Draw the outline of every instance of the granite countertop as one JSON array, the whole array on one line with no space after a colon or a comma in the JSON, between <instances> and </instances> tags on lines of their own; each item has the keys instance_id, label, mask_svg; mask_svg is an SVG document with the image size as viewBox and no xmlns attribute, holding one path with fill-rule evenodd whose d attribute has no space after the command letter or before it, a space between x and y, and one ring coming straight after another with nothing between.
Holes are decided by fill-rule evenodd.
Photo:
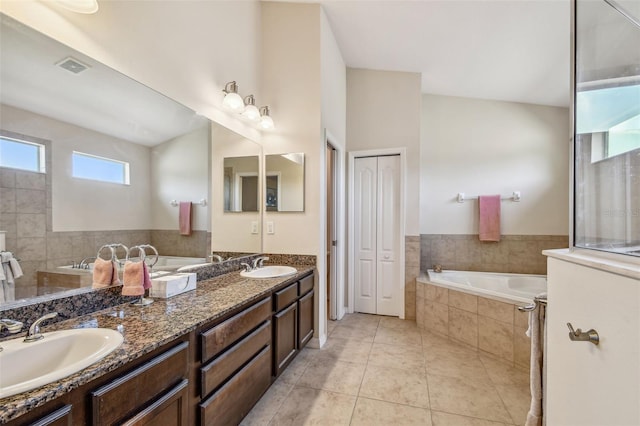
<instances>
[{"instance_id":1,"label":"granite countertop","mask_svg":"<svg viewBox=\"0 0 640 426\"><path fill-rule=\"evenodd\" d=\"M313 270L313 266L294 265L298 271L297 275L268 279L250 279L241 277L238 271L219 276L208 280L198 282L196 290L167 299L155 299L155 303L142 307L125 304L116 306L47 326L42 327L44 333L57 330L79 328L108 328L117 330L125 336L121 346L102 360L70 376L31 391L0 399L0 425L18 417L37 407L126 364L181 336L192 331L202 324L223 316L234 309L246 303L259 299L286 282L292 281Z\"/></svg>"}]
</instances>

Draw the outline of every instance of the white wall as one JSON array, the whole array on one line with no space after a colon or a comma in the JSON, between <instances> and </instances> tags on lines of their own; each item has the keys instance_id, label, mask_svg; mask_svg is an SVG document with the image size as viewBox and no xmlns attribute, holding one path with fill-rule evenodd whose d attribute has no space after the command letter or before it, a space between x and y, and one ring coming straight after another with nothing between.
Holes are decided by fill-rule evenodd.
<instances>
[{"instance_id":1,"label":"white wall","mask_svg":"<svg viewBox=\"0 0 640 426\"><path fill-rule=\"evenodd\" d=\"M258 144L214 123L211 127L212 148L211 153L212 174L211 181L212 199L210 205L211 216L212 250L217 251L246 252L262 252L262 241L260 233L251 234L251 222L260 223L260 212L224 212L224 157L260 156L262 148Z\"/></svg>"},{"instance_id":2,"label":"white wall","mask_svg":"<svg viewBox=\"0 0 640 426\"><path fill-rule=\"evenodd\" d=\"M52 217L53 231L122 230L149 229L150 225L149 209L150 203L150 148L110 136L2 104L0 112L2 129L51 141L52 169L46 172L52 173ZM76 178L72 178L72 154L73 150L130 163L130 185L123 185Z\"/></svg>"},{"instance_id":3,"label":"white wall","mask_svg":"<svg viewBox=\"0 0 640 426\"><path fill-rule=\"evenodd\" d=\"M502 234L547 235L567 235L569 231L569 159L570 149L569 110L564 108L423 94L420 166L420 234L474 234L478 232L477 201L468 201L462 204L456 202L457 193L463 192L469 195L499 194L509 196L515 191L521 191L522 202L502 201Z\"/></svg>"},{"instance_id":4,"label":"white wall","mask_svg":"<svg viewBox=\"0 0 640 426\"><path fill-rule=\"evenodd\" d=\"M112 1L101 1L99 13L89 15L79 14L65 10L52 1L21 0L0 2L0 11L174 99L203 115L255 140L260 140L259 131L220 109L225 82L236 80L242 95L254 94L260 104L271 104L272 99L263 97L259 91L260 41L260 3L256 1L162 1L150 2L142 0Z\"/></svg>"},{"instance_id":5,"label":"white wall","mask_svg":"<svg viewBox=\"0 0 640 426\"><path fill-rule=\"evenodd\" d=\"M326 128L337 141L335 142L345 144L346 134L346 67L336 40L333 34L330 24L324 11L321 11L320 32L321 76L321 114L322 128Z\"/></svg>"},{"instance_id":6,"label":"white wall","mask_svg":"<svg viewBox=\"0 0 640 426\"><path fill-rule=\"evenodd\" d=\"M264 154L280 154L288 152L303 152L305 156L305 211L301 213L264 212L264 220L274 223L275 234L271 235L264 234L263 251L269 253L291 253L319 255L320 242L315 232L320 226L320 192L322 187L320 166L324 153L321 142L320 111L321 107L320 52L320 6L316 4L303 4L262 2L262 64L263 92L266 98L275 100L271 107L276 129L263 135L262 140Z\"/></svg>"},{"instance_id":7,"label":"white wall","mask_svg":"<svg viewBox=\"0 0 640 426\"><path fill-rule=\"evenodd\" d=\"M206 125L198 129L151 148L151 208L147 215L151 215L150 229L165 230L178 230L178 209L170 204L171 200L198 202L203 199L210 203L209 194L210 132L210 126ZM205 206L194 204L192 208L192 230L210 230L209 205Z\"/></svg>"},{"instance_id":8,"label":"white wall","mask_svg":"<svg viewBox=\"0 0 640 426\"><path fill-rule=\"evenodd\" d=\"M420 168L420 131L421 77L419 73L381 71L347 68L347 150L352 151L406 147L406 172L405 235L419 235L419 205L418 201Z\"/></svg>"}]
</instances>

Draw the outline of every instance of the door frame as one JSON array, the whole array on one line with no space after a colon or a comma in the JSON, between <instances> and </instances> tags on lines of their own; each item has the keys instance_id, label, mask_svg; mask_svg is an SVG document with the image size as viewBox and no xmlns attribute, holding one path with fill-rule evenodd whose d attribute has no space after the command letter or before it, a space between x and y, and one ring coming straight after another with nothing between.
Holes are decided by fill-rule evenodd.
<instances>
[{"instance_id":1,"label":"door frame","mask_svg":"<svg viewBox=\"0 0 640 426\"><path fill-rule=\"evenodd\" d=\"M400 204L399 208L400 226L400 242L400 251L399 255L400 269L399 282L396 289L398 292L400 308L399 313L399 318L405 319L405 271L405 207L406 199L405 195L406 181L406 148L388 148L386 149L378 149L349 152L348 167L348 188L349 192L348 201L348 292L348 300L347 311L353 314L355 305L355 272L354 268L355 256L355 227L354 204L355 170L355 159L363 157L374 157L392 155L400 155Z\"/></svg>"}]
</instances>

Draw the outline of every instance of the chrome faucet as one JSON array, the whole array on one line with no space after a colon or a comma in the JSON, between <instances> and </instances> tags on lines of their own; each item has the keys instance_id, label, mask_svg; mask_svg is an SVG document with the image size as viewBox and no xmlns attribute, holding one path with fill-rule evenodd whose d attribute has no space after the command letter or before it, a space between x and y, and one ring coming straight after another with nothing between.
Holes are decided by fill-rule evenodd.
<instances>
[{"instance_id":1,"label":"chrome faucet","mask_svg":"<svg viewBox=\"0 0 640 426\"><path fill-rule=\"evenodd\" d=\"M15 334L21 331L23 326L23 323L21 322L5 318L4 319L0 319L0 330L1 332L4 328L5 329L11 334Z\"/></svg>"},{"instance_id":2,"label":"chrome faucet","mask_svg":"<svg viewBox=\"0 0 640 426\"><path fill-rule=\"evenodd\" d=\"M224 262L222 261L224 260L220 255L214 254L213 251L209 257L211 258L211 262L215 261L214 260L218 263Z\"/></svg>"},{"instance_id":3,"label":"chrome faucet","mask_svg":"<svg viewBox=\"0 0 640 426\"><path fill-rule=\"evenodd\" d=\"M433 271L437 273L441 273L442 271L442 266L440 264L437 264L433 265Z\"/></svg>"},{"instance_id":4,"label":"chrome faucet","mask_svg":"<svg viewBox=\"0 0 640 426\"><path fill-rule=\"evenodd\" d=\"M41 317L32 323L30 327L26 337L25 336L24 342L32 342L40 340L44 337L40 332L40 325L43 321L54 318L58 316L58 312L52 312Z\"/></svg>"},{"instance_id":5,"label":"chrome faucet","mask_svg":"<svg viewBox=\"0 0 640 426\"><path fill-rule=\"evenodd\" d=\"M81 260L81 261L78 266L79 269L89 269L89 263L86 261L95 260L97 259L96 256L90 256L92 257L87 257Z\"/></svg>"},{"instance_id":6,"label":"chrome faucet","mask_svg":"<svg viewBox=\"0 0 640 426\"><path fill-rule=\"evenodd\" d=\"M254 268L249 264L244 262L240 264L240 265L245 267L245 272L251 272Z\"/></svg>"},{"instance_id":7,"label":"chrome faucet","mask_svg":"<svg viewBox=\"0 0 640 426\"><path fill-rule=\"evenodd\" d=\"M253 262L253 269L257 269L263 267L263 262L269 260L269 257L265 256L263 256L256 258Z\"/></svg>"}]
</instances>

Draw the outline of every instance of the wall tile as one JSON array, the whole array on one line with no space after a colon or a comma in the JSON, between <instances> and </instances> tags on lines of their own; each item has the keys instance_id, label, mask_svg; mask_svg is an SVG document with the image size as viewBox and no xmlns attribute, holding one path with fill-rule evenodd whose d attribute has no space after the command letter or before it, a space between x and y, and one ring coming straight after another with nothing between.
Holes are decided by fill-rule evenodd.
<instances>
[{"instance_id":1,"label":"wall tile","mask_svg":"<svg viewBox=\"0 0 640 426\"><path fill-rule=\"evenodd\" d=\"M16 191L15 189L3 187L4 188L0 188L0 213L16 213Z\"/></svg>"},{"instance_id":2,"label":"wall tile","mask_svg":"<svg viewBox=\"0 0 640 426\"><path fill-rule=\"evenodd\" d=\"M425 291L425 299L448 305L448 298L449 290L446 288L430 284L426 284Z\"/></svg>"},{"instance_id":3,"label":"wall tile","mask_svg":"<svg viewBox=\"0 0 640 426\"><path fill-rule=\"evenodd\" d=\"M30 189L42 191L46 191L46 174L24 171L17 171L15 177L15 187L22 189Z\"/></svg>"},{"instance_id":4,"label":"wall tile","mask_svg":"<svg viewBox=\"0 0 640 426\"><path fill-rule=\"evenodd\" d=\"M478 345L479 349L495 355L510 362L514 362L514 331L513 324L508 324L483 316L478 316Z\"/></svg>"},{"instance_id":5,"label":"wall tile","mask_svg":"<svg viewBox=\"0 0 640 426\"><path fill-rule=\"evenodd\" d=\"M16 213L44 213L46 206L45 200L46 200L45 192L40 190L20 189L16 189Z\"/></svg>"},{"instance_id":6,"label":"wall tile","mask_svg":"<svg viewBox=\"0 0 640 426\"><path fill-rule=\"evenodd\" d=\"M6 233L6 239L11 238L15 239L17 236L17 215L14 213L2 213L0 216L0 230L7 232Z\"/></svg>"},{"instance_id":7,"label":"wall tile","mask_svg":"<svg viewBox=\"0 0 640 426\"><path fill-rule=\"evenodd\" d=\"M4 168L0 167L0 188L15 188L15 175L16 171L13 169Z\"/></svg>"},{"instance_id":8,"label":"wall tile","mask_svg":"<svg viewBox=\"0 0 640 426\"><path fill-rule=\"evenodd\" d=\"M43 239L46 235L46 227L45 223L46 219L46 214L24 214L20 213L16 215L16 220L17 238L41 237Z\"/></svg>"},{"instance_id":9,"label":"wall tile","mask_svg":"<svg viewBox=\"0 0 640 426\"><path fill-rule=\"evenodd\" d=\"M448 325L449 317L447 305L427 300L425 300L424 310L425 322L425 329L429 331L439 333L443 335L448 335Z\"/></svg>"},{"instance_id":10,"label":"wall tile","mask_svg":"<svg viewBox=\"0 0 640 426\"><path fill-rule=\"evenodd\" d=\"M473 347L478 347L478 316L470 312L469 312L449 306L449 337L453 339L458 340Z\"/></svg>"},{"instance_id":11,"label":"wall tile","mask_svg":"<svg viewBox=\"0 0 640 426\"><path fill-rule=\"evenodd\" d=\"M519 366L528 368L530 364L530 338L525 335L527 328L514 327L514 360L515 364Z\"/></svg>"},{"instance_id":12,"label":"wall tile","mask_svg":"<svg viewBox=\"0 0 640 426\"><path fill-rule=\"evenodd\" d=\"M416 323L419 328L424 328L425 324L425 301L424 297L423 297L418 294L416 298ZM418 285L418 288L423 287L422 285Z\"/></svg>"},{"instance_id":13,"label":"wall tile","mask_svg":"<svg viewBox=\"0 0 640 426\"><path fill-rule=\"evenodd\" d=\"M476 296L461 292L452 290L449 290L449 306L453 307L473 313L478 313L478 297Z\"/></svg>"},{"instance_id":14,"label":"wall tile","mask_svg":"<svg viewBox=\"0 0 640 426\"><path fill-rule=\"evenodd\" d=\"M24 261L41 261L46 258L46 238L42 237L43 238L19 238L18 240L16 253L14 253L17 257Z\"/></svg>"},{"instance_id":15,"label":"wall tile","mask_svg":"<svg viewBox=\"0 0 640 426\"><path fill-rule=\"evenodd\" d=\"M482 297L478 297L478 314L484 316L503 322L511 324L514 322L514 308L512 304L505 303Z\"/></svg>"},{"instance_id":16,"label":"wall tile","mask_svg":"<svg viewBox=\"0 0 640 426\"><path fill-rule=\"evenodd\" d=\"M517 305L513 307L514 313L514 323L515 327L523 328L527 329L528 327L529 312L521 312L517 309Z\"/></svg>"}]
</instances>

